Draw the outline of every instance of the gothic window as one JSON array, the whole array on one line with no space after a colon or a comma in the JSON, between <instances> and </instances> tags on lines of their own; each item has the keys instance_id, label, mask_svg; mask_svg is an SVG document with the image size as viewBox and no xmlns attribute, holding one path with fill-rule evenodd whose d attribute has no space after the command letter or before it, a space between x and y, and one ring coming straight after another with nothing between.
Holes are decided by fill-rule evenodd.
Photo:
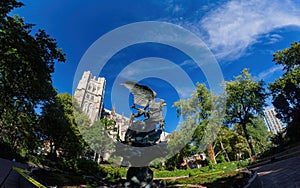
<instances>
[{"instance_id":1,"label":"gothic window","mask_svg":"<svg viewBox=\"0 0 300 188\"><path fill-rule=\"evenodd\" d=\"M90 97L89 93L88 95L87 93L86 98L89 99Z\"/></svg>"},{"instance_id":2,"label":"gothic window","mask_svg":"<svg viewBox=\"0 0 300 188\"><path fill-rule=\"evenodd\" d=\"M88 103L84 103L83 107L83 111L86 112L87 112L88 107Z\"/></svg>"},{"instance_id":3,"label":"gothic window","mask_svg":"<svg viewBox=\"0 0 300 188\"><path fill-rule=\"evenodd\" d=\"M90 91L92 89L91 84L89 84L88 89Z\"/></svg>"},{"instance_id":4,"label":"gothic window","mask_svg":"<svg viewBox=\"0 0 300 188\"><path fill-rule=\"evenodd\" d=\"M87 107L87 111L85 112L89 113L91 109L92 104L90 102Z\"/></svg>"},{"instance_id":5,"label":"gothic window","mask_svg":"<svg viewBox=\"0 0 300 188\"><path fill-rule=\"evenodd\" d=\"M94 100L94 96L92 95L90 99L93 101Z\"/></svg>"},{"instance_id":6,"label":"gothic window","mask_svg":"<svg viewBox=\"0 0 300 188\"><path fill-rule=\"evenodd\" d=\"M92 114L94 110L93 104L91 102L88 107L88 109L87 113Z\"/></svg>"},{"instance_id":7,"label":"gothic window","mask_svg":"<svg viewBox=\"0 0 300 188\"><path fill-rule=\"evenodd\" d=\"M94 84L93 86L93 92L97 91L96 90L96 86Z\"/></svg>"}]
</instances>

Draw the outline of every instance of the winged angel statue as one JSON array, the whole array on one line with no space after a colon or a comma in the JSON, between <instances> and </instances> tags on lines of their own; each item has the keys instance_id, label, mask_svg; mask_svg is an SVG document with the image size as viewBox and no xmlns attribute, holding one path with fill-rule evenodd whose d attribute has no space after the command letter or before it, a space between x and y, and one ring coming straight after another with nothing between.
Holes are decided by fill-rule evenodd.
<instances>
[{"instance_id":1,"label":"winged angel statue","mask_svg":"<svg viewBox=\"0 0 300 188\"><path fill-rule=\"evenodd\" d=\"M143 85L130 81L125 82L120 84L129 89L129 91L133 94L134 98L134 104L130 107L138 111L131 115L131 124L129 128L132 131L127 131L125 137L125 142L133 142L133 144L138 146L142 144L150 145L154 143L159 140L161 134L164 128L165 123L164 118L162 113L163 107L167 105L164 100L157 100L156 96L156 92L147 86ZM143 115L144 119L135 121L134 122L135 118L141 117ZM154 130L159 123L160 127L159 130Z\"/></svg>"},{"instance_id":2,"label":"winged angel statue","mask_svg":"<svg viewBox=\"0 0 300 188\"><path fill-rule=\"evenodd\" d=\"M118 142L116 144L117 148L115 154L123 158L122 163L123 166L130 166L127 172L126 178L132 187L157 187L155 186L150 186L153 179L153 171L147 165L156 158L166 156L168 152L167 143L165 142L159 141L165 124L164 118L162 113L163 107L167 105L164 100L159 100L156 98L156 94L152 89L147 86L130 81L126 81L120 85L122 85L129 89L129 91L134 95L134 101L131 107L136 113L132 114L129 126L126 132L124 141ZM137 181L133 181L134 178L139 180Z\"/></svg>"}]
</instances>

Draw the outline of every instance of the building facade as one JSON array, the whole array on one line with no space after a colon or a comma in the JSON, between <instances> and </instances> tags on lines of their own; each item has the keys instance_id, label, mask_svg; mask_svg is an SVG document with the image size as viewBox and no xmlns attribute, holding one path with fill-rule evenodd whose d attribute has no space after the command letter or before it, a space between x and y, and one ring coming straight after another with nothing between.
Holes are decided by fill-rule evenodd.
<instances>
[{"instance_id":1,"label":"building facade","mask_svg":"<svg viewBox=\"0 0 300 188\"><path fill-rule=\"evenodd\" d=\"M283 127L284 128L282 123L276 116L277 112L276 114L275 108L272 108L264 111L264 116L265 122L269 130L270 131L275 134L276 134L283 131Z\"/></svg>"},{"instance_id":2,"label":"building facade","mask_svg":"<svg viewBox=\"0 0 300 188\"><path fill-rule=\"evenodd\" d=\"M112 110L105 109L103 106L105 86L106 82L105 78L101 77L96 78L96 77L92 75L90 71L85 71L82 76L75 91L74 98L79 104L82 110L89 118L92 123L102 118L106 118L115 122L116 131L110 131L110 136L115 140L119 139L124 140L125 134L130 124L130 118L121 115L116 112L116 108L117 107L113 106ZM169 134L164 131L161 135L160 141L167 141Z\"/></svg>"},{"instance_id":3,"label":"building facade","mask_svg":"<svg viewBox=\"0 0 300 188\"><path fill-rule=\"evenodd\" d=\"M112 120L116 122L116 131L114 131L110 132L110 134L114 140L120 140L118 139L124 140L125 138L125 134L129 126L130 122L130 118L124 116L124 114L120 115L121 114L116 113L116 109L114 105L112 109L113 110L104 109L103 114L102 113L103 118L108 118L106 119Z\"/></svg>"},{"instance_id":4,"label":"building facade","mask_svg":"<svg viewBox=\"0 0 300 188\"><path fill-rule=\"evenodd\" d=\"M118 138L123 139L126 131L129 125L130 119L121 114L116 113L115 105L112 110L104 109L103 106L105 86L106 82L105 78L99 77L100 78L93 77L90 71L85 71L82 76L75 91L74 97L79 104L83 112L88 116L92 123L102 118L107 118L107 119L115 121L116 125L117 131L110 132L111 136L116 140Z\"/></svg>"},{"instance_id":5,"label":"building facade","mask_svg":"<svg viewBox=\"0 0 300 188\"><path fill-rule=\"evenodd\" d=\"M96 79L96 76L92 77L92 75L90 71L85 71L82 76L75 91L74 98L76 99L84 113L88 116L92 123L100 119L103 106L104 94L106 81L105 78L100 77Z\"/></svg>"}]
</instances>

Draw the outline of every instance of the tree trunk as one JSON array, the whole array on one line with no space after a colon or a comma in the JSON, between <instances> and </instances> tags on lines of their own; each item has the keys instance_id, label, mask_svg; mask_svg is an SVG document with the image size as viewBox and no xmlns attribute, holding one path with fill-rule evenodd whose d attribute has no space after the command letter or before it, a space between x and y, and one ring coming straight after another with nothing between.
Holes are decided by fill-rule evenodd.
<instances>
[{"instance_id":1,"label":"tree trunk","mask_svg":"<svg viewBox=\"0 0 300 188\"><path fill-rule=\"evenodd\" d=\"M213 163L213 164L217 164L215 157L214 151L212 146L210 143L208 146L208 152L209 156Z\"/></svg>"},{"instance_id":2,"label":"tree trunk","mask_svg":"<svg viewBox=\"0 0 300 188\"><path fill-rule=\"evenodd\" d=\"M227 162L230 162L230 160L226 151L220 138L220 144L222 151L225 156Z\"/></svg>"},{"instance_id":3,"label":"tree trunk","mask_svg":"<svg viewBox=\"0 0 300 188\"><path fill-rule=\"evenodd\" d=\"M251 154L249 155L253 156L256 156L256 154L250 138L250 137L246 128L246 124L242 124L243 132L244 130L245 137L250 148Z\"/></svg>"},{"instance_id":4,"label":"tree trunk","mask_svg":"<svg viewBox=\"0 0 300 188\"><path fill-rule=\"evenodd\" d=\"M93 161L96 162L96 158L97 154L95 150L94 152Z\"/></svg>"}]
</instances>

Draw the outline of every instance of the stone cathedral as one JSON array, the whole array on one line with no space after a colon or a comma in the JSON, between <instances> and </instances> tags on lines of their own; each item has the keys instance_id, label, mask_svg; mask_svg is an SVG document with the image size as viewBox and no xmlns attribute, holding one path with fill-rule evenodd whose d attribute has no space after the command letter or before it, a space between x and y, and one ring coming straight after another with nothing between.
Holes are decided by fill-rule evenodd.
<instances>
[{"instance_id":1,"label":"stone cathedral","mask_svg":"<svg viewBox=\"0 0 300 188\"><path fill-rule=\"evenodd\" d=\"M105 86L106 82L105 78L101 77L96 78L96 77L92 75L90 71L85 71L82 76L75 91L74 98L76 99L84 113L88 116L92 123L104 117L111 120L115 120L118 131L116 132L111 132L111 136L115 139L118 137L124 140L125 132L131 120L123 115L121 115L116 113L115 105L112 110L104 109L103 106Z\"/></svg>"},{"instance_id":2,"label":"stone cathedral","mask_svg":"<svg viewBox=\"0 0 300 188\"><path fill-rule=\"evenodd\" d=\"M92 77L92 75L90 71L85 71L82 76L75 91L74 97L77 101L81 107L84 113L87 114L92 123L100 119L103 106L104 92L106 80L105 79L100 77L96 79L96 76Z\"/></svg>"}]
</instances>

